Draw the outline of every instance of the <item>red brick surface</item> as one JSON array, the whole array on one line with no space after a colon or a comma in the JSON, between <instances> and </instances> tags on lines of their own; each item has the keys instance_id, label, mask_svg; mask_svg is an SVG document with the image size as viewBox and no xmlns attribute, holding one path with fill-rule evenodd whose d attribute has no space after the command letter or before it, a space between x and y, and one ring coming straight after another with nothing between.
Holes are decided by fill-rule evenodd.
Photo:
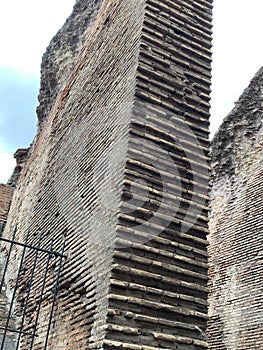
<instances>
[{"instance_id":1,"label":"red brick surface","mask_svg":"<svg viewBox=\"0 0 263 350\"><path fill-rule=\"evenodd\" d=\"M13 188L12 190L9 186L2 184L0 184L0 228L2 224L6 222L12 198L13 192Z\"/></svg>"},{"instance_id":2,"label":"red brick surface","mask_svg":"<svg viewBox=\"0 0 263 350\"><path fill-rule=\"evenodd\" d=\"M96 19L89 31L75 64L45 120L41 119L41 129L19 182L10 213L10 221L5 234L10 236L16 222L21 241L30 228L30 243L36 244L39 232L46 232L46 246L51 238L55 238L54 249L60 247L63 235L67 235L66 253L68 258L63 265L50 340L50 349L138 349L153 350L162 349L201 350L207 348L205 333L207 318L207 251L208 149L209 101L211 70L211 1L108 0L103 2ZM34 349L42 349L50 305L51 291L47 287ZM33 290L37 299L40 287L36 277ZM21 349L28 349L28 341L25 336ZM49 281L57 267L52 266L49 271ZM30 311L33 316L36 310L36 304L32 303ZM29 316L27 331L33 330ZM43 273L44 267L39 266L39 274Z\"/></svg>"}]
</instances>

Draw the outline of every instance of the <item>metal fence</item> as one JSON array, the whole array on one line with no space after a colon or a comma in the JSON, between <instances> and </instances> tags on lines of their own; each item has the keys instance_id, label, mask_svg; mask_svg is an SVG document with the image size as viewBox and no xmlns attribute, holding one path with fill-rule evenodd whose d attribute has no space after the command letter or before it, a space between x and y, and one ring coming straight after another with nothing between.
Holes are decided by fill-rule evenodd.
<instances>
[{"instance_id":1,"label":"metal fence","mask_svg":"<svg viewBox=\"0 0 263 350\"><path fill-rule=\"evenodd\" d=\"M66 236L63 235L59 251L54 250L54 239L51 235L39 234L36 240L36 245L29 244L29 231L23 243L16 240L17 235L17 229L15 229L11 239L0 237L0 242L2 246L2 254L3 258L2 269L0 275L0 350L14 350L23 349L30 350L34 349L34 345L41 329L42 349L45 350L48 348L48 340L51 330L55 304L58 292L58 285L63 262ZM44 299L48 304L48 315L45 324L40 324L40 317ZM18 262L14 265L14 259L18 257Z\"/></svg>"}]
</instances>

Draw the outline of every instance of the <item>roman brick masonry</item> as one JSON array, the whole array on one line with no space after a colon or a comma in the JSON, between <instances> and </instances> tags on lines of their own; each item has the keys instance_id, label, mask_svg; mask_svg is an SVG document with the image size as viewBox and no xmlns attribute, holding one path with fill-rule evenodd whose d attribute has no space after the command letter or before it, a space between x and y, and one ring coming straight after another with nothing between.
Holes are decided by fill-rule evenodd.
<instances>
[{"instance_id":1,"label":"roman brick masonry","mask_svg":"<svg viewBox=\"0 0 263 350\"><path fill-rule=\"evenodd\" d=\"M22 256L25 262L18 282L15 307L12 311L9 327L19 329L22 316L26 309L19 350L133 349L144 350L262 349L262 223L261 214L262 194L262 69L256 76L220 129L212 144L212 194L209 245L207 254L209 188L209 109L210 105L212 0L77 0L71 16L52 40L42 60L38 115L38 132L30 148L16 151L17 166L7 185L0 185L0 223L4 229L2 238L17 240L42 249L37 255L14 246L10 258L4 291L1 295L1 323L6 317L7 307ZM46 251L58 252L66 242L61 267L57 253L46 261ZM53 283L59 275L59 283L53 311ZM12 343L19 339L9 335L5 350L14 348ZM7 255L8 242L2 242L2 256ZM35 257L41 257L38 263L34 264ZM210 278L208 283L208 252ZM45 283L44 290L41 279L44 275ZM49 320L51 328L48 336Z\"/></svg>"},{"instance_id":2,"label":"roman brick masonry","mask_svg":"<svg viewBox=\"0 0 263 350\"><path fill-rule=\"evenodd\" d=\"M10 207L13 194L13 190L10 186L2 184L0 184L0 234L1 236L7 220L8 212ZM8 302L7 301L7 296L5 290L3 290L3 291L0 295L0 326L4 326L7 314L7 310L6 306ZM12 337L8 337L4 350L12 350L14 345L13 341L13 337L11 336ZM0 280L2 277L2 273L4 266L3 262L4 260L4 255L2 251L0 253ZM1 331L0 333L0 342L1 344L2 336Z\"/></svg>"},{"instance_id":3,"label":"roman brick masonry","mask_svg":"<svg viewBox=\"0 0 263 350\"><path fill-rule=\"evenodd\" d=\"M263 107L263 69L261 68L251 82L240 98L232 112L227 116L215 137L212 144L212 169L211 216L210 220L209 273L210 280L209 313L208 337L209 349L215 350L232 349L244 350L251 349L262 349L263 343L263 250L263 222L262 217L263 193L263 184L262 180L263 172L262 164L263 158L263 127L262 123Z\"/></svg>"},{"instance_id":4,"label":"roman brick masonry","mask_svg":"<svg viewBox=\"0 0 263 350\"><path fill-rule=\"evenodd\" d=\"M1 227L0 231L2 231L3 227L5 224L7 220L8 213L11 203L13 193L13 189L8 186L9 185L0 184L0 227Z\"/></svg>"},{"instance_id":5,"label":"roman brick masonry","mask_svg":"<svg viewBox=\"0 0 263 350\"><path fill-rule=\"evenodd\" d=\"M66 247L55 306L48 348L53 350L64 349L207 349L205 334L207 319L207 264L208 160L208 129L211 69L211 31L212 1L105 0L101 1L77 1L72 15L61 30L54 38L43 59L40 97L38 133L31 148L29 158L19 178L3 236L11 238L16 226L18 240L37 246L40 233L45 236L42 248L48 249L53 238L53 249L58 250L65 238ZM37 300L41 289L40 278L44 270L44 263L37 265L30 302L26 303L25 284L32 270L33 258L29 253L18 290L16 309L28 308L19 349L30 349L30 334L34 332L33 318L37 311ZM43 349L52 297L51 282L58 267L55 262L50 263L33 349ZM18 248L11 256L10 269L16 269L19 262Z\"/></svg>"},{"instance_id":6,"label":"roman brick masonry","mask_svg":"<svg viewBox=\"0 0 263 350\"><path fill-rule=\"evenodd\" d=\"M16 160L16 166L13 173L7 184L8 185L0 184L0 237L1 237L8 218L8 214L10 207L15 187L16 187L20 174L26 163L29 149L18 149L14 155L14 157ZM7 282L1 283L0 302L0 326L5 327L6 320L8 316L8 308L10 293ZM8 334L6 338L3 350L14 350L16 336L13 334ZM5 268L5 261L6 251L3 245L0 254L0 280L3 280L3 272ZM11 327L15 327L15 319L12 314L9 323ZM0 344L3 343L3 335L0 330Z\"/></svg>"}]
</instances>

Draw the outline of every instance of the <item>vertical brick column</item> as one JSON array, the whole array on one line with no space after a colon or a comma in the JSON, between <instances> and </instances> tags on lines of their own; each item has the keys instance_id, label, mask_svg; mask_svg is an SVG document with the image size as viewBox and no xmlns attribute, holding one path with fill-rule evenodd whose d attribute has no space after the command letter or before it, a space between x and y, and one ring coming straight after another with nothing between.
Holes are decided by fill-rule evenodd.
<instances>
[{"instance_id":1,"label":"vertical brick column","mask_svg":"<svg viewBox=\"0 0 263 350\"><path fill-rule=\"evenodd\" d=\"M11 235L13 224L18 222L18 234L22 240L30 227L30 243L36 244L39 232L46 232L46 242L55 237L54 249L60 246L65 233L67 238L66 253L68 258L63 265L49 346L52 350L67 349L207 349L205 334L207 318L207 256L208 146L209 100L211 72L211 1L104 0L77 56L74 66L60 90L46 120L41 119L41 131L33 146L30 157L22 174L11 209L6 235ZM35 345L36 349L43 347L47 318L50 308L50 291L47 287ZM40 286L36 277L34 284L34 299L38 295ZM27 342L25 338L21 348L26 350ZM27 331L31 331L33 326L29 321ZM34 313L37 306L33 305L30 312ZM50 280L53 271L50 267Z\"/></svg>"}]
</instances>

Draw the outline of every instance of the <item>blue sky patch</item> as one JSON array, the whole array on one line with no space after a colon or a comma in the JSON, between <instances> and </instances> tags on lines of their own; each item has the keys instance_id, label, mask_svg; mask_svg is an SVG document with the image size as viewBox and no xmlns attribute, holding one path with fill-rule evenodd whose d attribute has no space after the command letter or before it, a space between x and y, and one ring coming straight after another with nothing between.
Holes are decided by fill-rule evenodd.
<instances>
[{"instance_id":1,"label":"blue sky patch","mask_svg":"<svg viewBox=\"0 0 263 350\"><path fill-rule=\"evenodd\" d=\"M39 78L37 75L23 74L9 68L0 67L0 142L2 147L8 152L15 152L17 148L26 147L32 142L36 129L37 120L35 111L38 104L37 98L39 87Z\"/></svg>"}]
</instances>

